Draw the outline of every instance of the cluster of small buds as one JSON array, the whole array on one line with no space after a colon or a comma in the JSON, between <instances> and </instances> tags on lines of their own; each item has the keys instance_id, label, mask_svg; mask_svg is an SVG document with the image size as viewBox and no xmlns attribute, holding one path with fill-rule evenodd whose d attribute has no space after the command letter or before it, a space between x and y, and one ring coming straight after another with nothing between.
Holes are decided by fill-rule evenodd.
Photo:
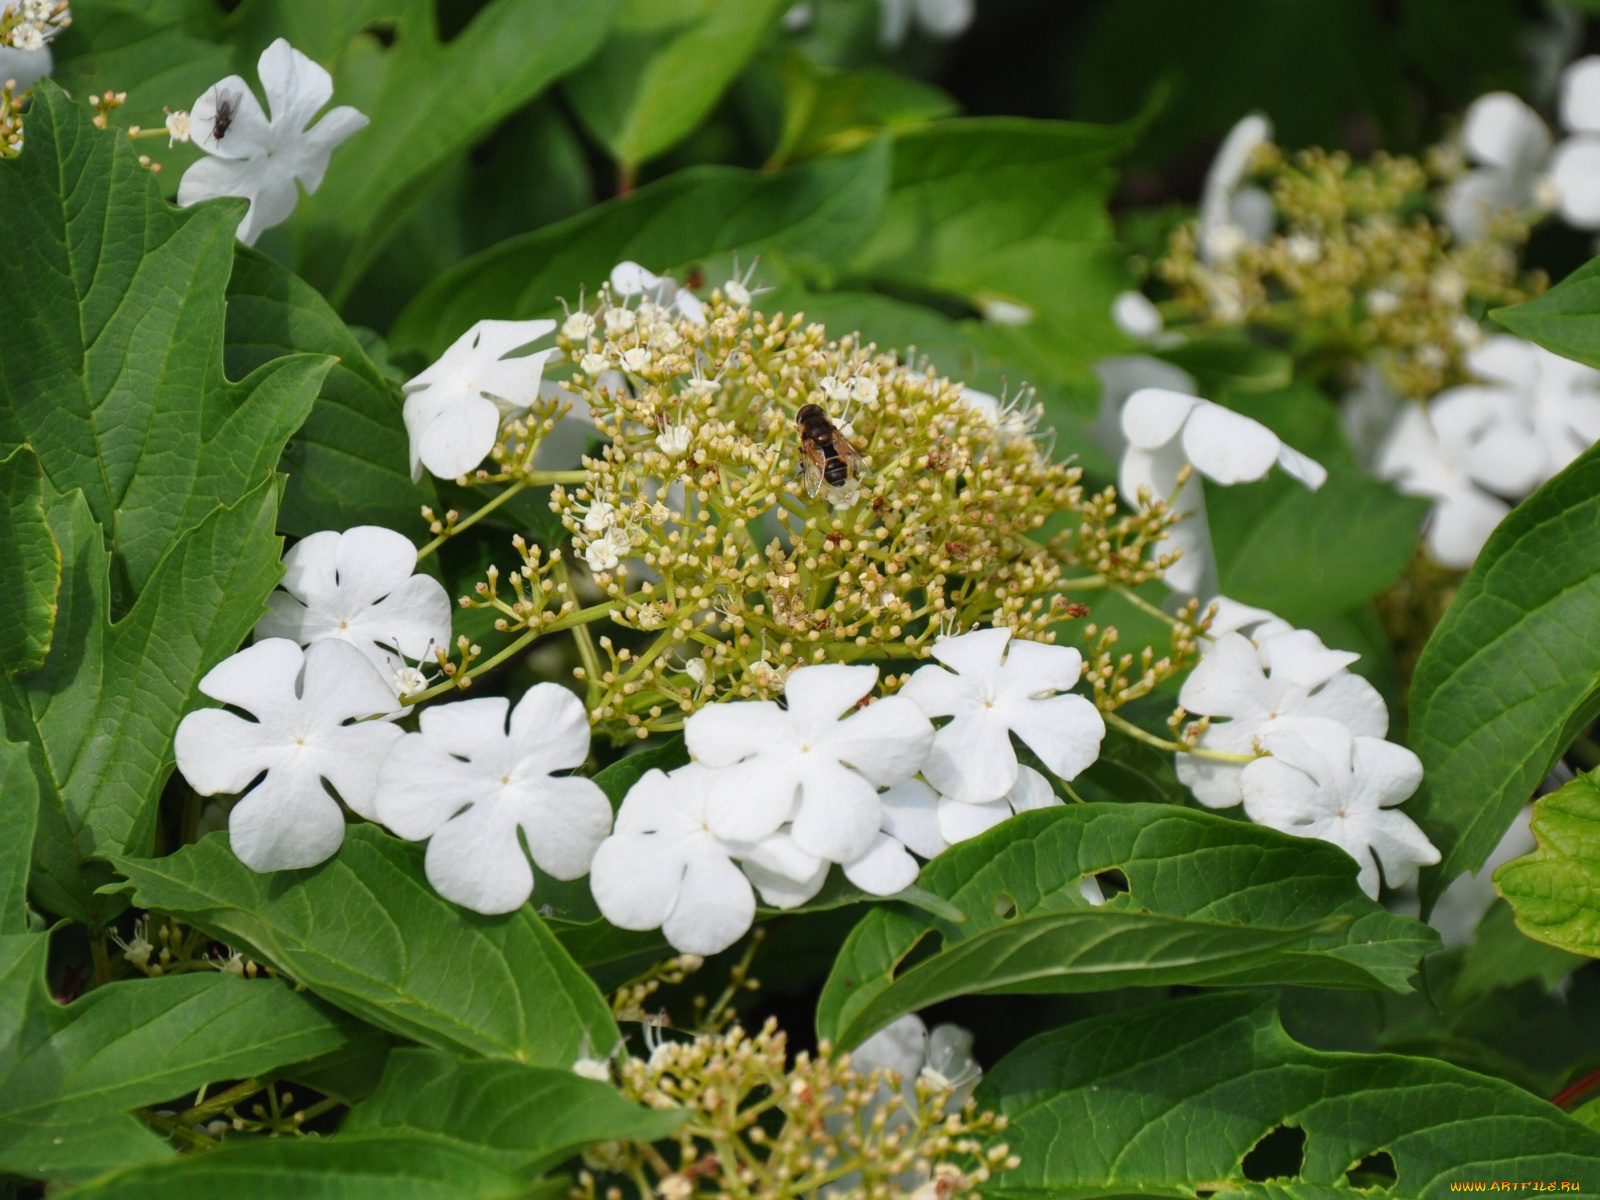
<instances>
[{"instance_id":1,"label":"cluster of small buds","mask_svg":"<svg viewBox=\"0 0 1600 1200\"><path fill-rule=\"evenodd\" d=\"M0 158L12 158L21 152L24 140L24 117L21 106L21 99L13 87L13 81L0 81Z\"/></svg>"},{"instance_id":2,"label":"cluster of small buds","mask_svg":"<svg viewBox=\"0 0 1600 1200\"><path fill-rule=\"evenodd\" d=\"M108 128L110 115L114 110L126 103L126 93L108 90L101 94L90 96L90 105L95 109L96 114L92 121L96 127L103 130Z\"/></svg>"},{"instance_id":3,"label":"cluster of small buds","mask_svg":"<svg viewBox=\"0 0 1600 1200\"><path fill-rule=\"evenodd\" d=\"M1034 438L1039 410L1030 391L990 408L971 400L962 386L848 338L836 341L798 315L763 317L720 290L691 315L640 296L615 299L608 287L560 326L557 345L576 370L560 386L583 401L606 444L586 462L583 483L555 487L551 501L618 624L655 637L643 650L601 644L611 662L587 664L592 720L618 737L676 729L696 707L722 698L776 696L790 670L809 663L919 659L927 653L942 626L1006 625L1022 637L1049 642L1059 621L1082 610L1057 593L1064 568L1087 566L1075 540L1047 547L1037 533L1051 518L1083 516L1097 537L1137 560L1166 514L1126 519L1097 497L1087 506L1076 467L1055 462ZM809 403L821 407L834 433L836 462L826 464L827 449L803 446L795 415ZM836 449L841 439L860 459Z\"/></svg>"},{"instance_id":4,"label":"cluster of small buds","mask_svg":"<svg viewBox=\"0 0 1600 1200\"><path fill-rule=\"evenodd\" d=\"M596 1175L622 1174L657 1196L686 1200L698 1196L760 1196L768 1200L811 1197L828 1188L853 1196L929 1200L975 1196L996 1171L1016 1169L1020 1161L996 1137L1006 1126L1006 1118L977 1110L974 1103L954 1104L955 1084L924 1070L908 1093L894 1071L855 1069L848 1054L834 1052L827 1042L790 1060L786 1037L770 1018L753 1037L738 1026L686 1040L657 1040L647 1058L625 1058L616 1069L624 1095L651 1108L685 1111L687 1119L676 1136L676 1161L653 1146L621 1143L590 1153L572 1196L586 1200L623 1196L623 1189Z\"/></svg>"},{"instance_id":5,"label":"cluster of small buds","mask_svg":"<svg viewBox=\"0 0 1600 1200\"><path fill-rule=\"evenodd\" d=\"M681 954L655 964L641 976L624 984L612 993L610 1000L614 1016L620 1021L645 1022L648 1018L647 1002L658 993L661 987L679 985L704 965L704 957L694 954Z\"/></svg>"},{"instance_id":6,"label":"cluster of small buds","mask_svg":"<svg viewBox=\"0 0 1600 1200\"><path fill-rule=\"evenodd\" d=\"M1312 148L1287 156L1270 143L1256 151L1255 178L1270 188L1277 229L1262 242L1243 240L1220 260L1204 261L1195 224L1185 225L1175 233L1156 275L1173 289L1177 308L1193 319L1214 326L1253 326L1273 334L1292 334L1296 343L1335 360L1377 362L1397 392L1423 399L1465 379L1463 356L1482 339L1478 318L1489 307L1519 303L1547 286L1541 273L1519 274L1518 251L1530 233L1526 223L1511 213L1492 223L1485 237L1458 243L1444 224L1428 215L1430 191L1449 181L1415 159L1381 154L1358 166L1344 153Z\"/></svg>"},{"instance_id":7,"label":"cluster of small buds","mask_svg":"<svg viewBox=\"0 0 1600 1200\"><path fill-rule=\"evenodd\" d=\"M1065 564L1092 571L1099 577L1094 583L1120 584L1133 587L1162 578L1162 573L1178 559L1177 551L1163 552L1159 548L1171 527L1181 519L1165 497L1153 497L1145 493L1125 499L1137 505L1130 511L1124 508L1115 489L1110 487L1084 496L1077 523L1054 536L1049 548ZM1179 472L1178 487L1188 479L1193 469L1186 464Z\"/></svg>"},{"instance_id":8,"label":"cluster of small buds","mask_svg":"<svg viewBox=\"0 0 1600 1200\"><path fill-rule=\"evenodd\" d=\"M577 609L577 602L571 598L564 557L559 549L547 553L538 545L529 545L521 535L514 535L512 542L522 564L507 576L504 586L510 589L510 595L503 594L499 568L491 564L486 570L485 579L474 586L475 596L462 596L459 602L463 608L494 609L501 614L493 624L498 632L510 632L548 628ZM473 648L473 655L481 653L481 649Z\"/></svg>"},{"instance_id":9,"label":"cluster of small buds","mask_svg":"<svg viewBox=\"0 0 1600 1200\"><path fill-rule=\"evenodd\" d=\"M1091 623L1083 629L1088 650L1085 680L1092 690L1092 698L1097 708L1110 712L1149 695L1164 683L1188 671L1200 659L1200 643L1206 624L1198 615L1198 600L1189 600L1175 615L1160 614L1170 627L1170 646L1168 652L1158 658L1153 648L1146 646L1136 654L1116 651L1120 636L1114 625L1103 628Z\"/></svg>"},{"instance_id":10,"label":"cluster of small buds","mask_svg":"<svg viewBox=\"0 0 1600 1200\"><path fill-rule=\"evenodd\" d=\"M43 49L48 42L71 23L70 7L66 0L10 0L0 12L0 45L26 52L36 52Z\"/></svg>"},{"instance_id":11,"label":"cluster of small buds","mask_svg":"<svg viewBox=\"0 0 1600 1200\"><path fill-rule=\"evenodd\" d=\"M277 977L273 968L260 965L232 948L215 943L200 930L188 928L169 918L157 918L153 932L151 914L135 919L126 939L113 929L109 935L128 964L143 975L154 977L214 969L252 980L262 973L271 978Z\"/></svg>"}]
</instances>

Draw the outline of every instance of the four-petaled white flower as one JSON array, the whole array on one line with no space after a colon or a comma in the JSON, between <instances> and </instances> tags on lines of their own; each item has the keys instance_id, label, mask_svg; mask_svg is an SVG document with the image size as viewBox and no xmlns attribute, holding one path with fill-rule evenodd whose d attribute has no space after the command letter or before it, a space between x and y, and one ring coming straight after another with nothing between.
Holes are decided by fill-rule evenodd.
<instances>
[{"instance_id":1,"label":"four-petaled white flower","mask_svg":"<svg viewBox=\"0 0 1600 1200\"><path fill-rule=\"evenodd\" d=\"M1514 400L1544 453L1543 465L1533 482L1534 486L1553 477L1600 439L1600 371L1553 353L1529 341L1509 335L1491 336L1467 354L1468 370ZM1494 448L1498 451L1505 439L1497 436Z\"/></svg>"},{"instance_id":2,"label":"four-petaled white flower","mask_svg":"<svg viewBox=\"0 0 1600 1200\"><path fill-rule=\"evenodd\" d=\"M553 682L528 688L513 710L505 697L474 699L426 708L420 716L420 732L406 735L390 751L378 772L376 818L403 838L428 841L424 869L439 894L474 911L489 914L509 912L525 903L534 889L534 876L518 837L519 829L536 866L556 880L572 880L586 873L596 850L611 830L611 807L600 787L587 777L555 775L582 765L589 752L590 734L585 707L573 693Z\"/></svg>"},{"instance_id":3,"label":"four-petaled white flower","mask_svg":"<svg viewBox=\"0 0 1600 1200\"><path fill-rule=\"evenodd\" d=\"M452 606L443 585L431 577L414 573L418 553L410 540L395 531L375 526L359 526L342 533L324 530L301 539L284 557L285 576L254 632L255 639L286 638L304 646L332 638L353 644L391 680L405 664L396 657L420 662L435 648L449 646Z\"/></svg>"},{"instance_id":4,"label":"four-petaled white flower","mask_svg":"<svg viewBox=\"0 0 1600 1200\"><path fill-rule=\"evenodd\" d=\"M184 208L207 199L226 196L247 198L251 205L238 230L239 241L251 246L262 231L287 220L298 200L298 185L313 194L323 181L334 148L367 125L368 118L349 105L333 108L312 128L310 123L333 96L332 78L327 71L279 37L258 59L258 73L272 113L270 120L247 83L235 74L211 86L190 108L190 139L209 156L194 163L184 174L178 190L178 204Z\"/></svg>"},{"instance_id":5,"label":"four-petaled white flower","mask_svg":"<svg viewBox=\"0 0 1600 1200\"><path fill-rule=\"evenodd\" d=\"M620 297L641 296L666 309L674 309L697 325L705 325L704 304L691 292L668 277L656 275L635 262L625 261L613 268L610 279L612 289Z\"/></svg>"},{"instance_id":6,"label":"four-petaled white flower","mask_svg":"<svg viewBox=\"0 0 1600 1200\"><path fill-rule=\"evenodd\" d=\"M1569 65L1560 77L1560 123L1571 135L1553 147L1554 135L1539 114L1513 93L1495 92L1479 97L1467 110L1460 133L1464 151L1478 165L1453 182L1442 204L1446 221L1461 239L1482 237L1495 213L1507 211L1534 216L1556 209L1567 223L1579 229L1600 229L1600 56L1587 56Z\"/></svg>"},{"instance_id":7,"label":"four-petaled white flower","mask_svg":"<svg viewBox=\"0 0 1600 1200\"><path fill-rule=\"evenodd\" d=\"M258 872L309 867L328 859L341 845L346 821L325 783L358 815L375 820L374 801L379 764L402 734L391 722L367 718L396 715L396 698L386 679L355 646L338 639L320 640L304 651L293 641L277 638L259 642L221 662L199 682L201 693L253 716L251 721L220 708L200 709L185 716L176 733L175 754L179 771L200 795L248 791L228 816L231 845L241 861Z\"/></svg>"},{"instance_id":8,"label":"four-petaled white flower","mask_svg":"<svg viewBox=\"0 0 1600 1200\"><path fill-rule=\"evenodd\" d=\"M474 469L494 447L502 418L528 408L539 398L542 370L554 347L511 359L505 356L553 332L556 324L550 320L516 321L483 320L459 337L438 361L405 384L404 419L410 441L412 479L420 479L423 467L440 478L454 479Z\"/></svg>"},{"instance_id":9,"label":"four-petaled white flower","mask_svg":"<svg viewBox=\"0 0 1600 1200\"><path fill-rule=\"evenodd\" d=\"M700 709L685 722L688 750L701 762L716 768L708 810L709 830L728 840L753 844L791 821L793 839L804 852L839 863L850 863L868 851L882 826L882 807L877 790L909 779L923 765L934 737L932 726L918 707L905 697L888 697L851 713L869 694L879 678L877 667L824 664L795 669L785 679L786 709L771 701L733 702Z\"/></svg>"},{"instance_id":10,"label":"four-petaled white flower","mask_svg":"<svg viewBox=\"0 0 1600 1200\"><path fill-rule=\"evenodd\" d=\"M631 787L618 812L614 830L595 852L590 871L591 889L602 914L616 927L633 930L659 929L679 952L710 955L729 947L751 927L757 906L751 880L733 859L748 856L747 869L773 890L767 900L782 907L802 902L819 887L827 866L797 850L783 833L757 844L729 843L710 830L713 771L693 763L667 774L651 769ZM785 879L788 870L811 872L800 887Z\"/></svg>"},{"instance_id":11,"label":"four-petaled white flower","mask_svg":"<svg viewBox=\"0 0 1600 1200\"><path fill-rule=\"evenodd\" d=\"M1273 203L1266 191L1253 186L1241 186L1257 150L1271 140L1274 129L1264 115L1252 114L1241 119L1227 135L1210 166L1201 199L1198 244L1201 260L1209 266L1226 266L1245 246L1266 240L1276 223Z\"/></svg>"},{"instance_id":12,"label":"four-petaled white flower","mask_svg":"<svg viewBox=\"0 0 1600 1200\"><path fill-rule=\"evenodd\" d=\"M1379 862L1383 880L1393 888L1414 880L1419 867L1440 862L1439 852L1410 818L1393 808L1412 795L1424 777L1420 761L1412 751L1375 737L1357 735L1339 721L1307 719L1264 733L1261 740L1272 755L1245 766L1240 777L1246 814L1255 822L1293 834L1331 842L1345 850L1360 866L1358 881L1365 893L1376 899L1380 885Z\"/></svg>"},{"instance_id":13,"label":"four-petaled white flower","mask_svg":"<svg viewBox=\"0 0 1600 1200\"><path fill-rule=\"evenodd\" d=\"M1340 722L1356 734L1380 739L1387 729L1388 713L1381 697L1369 682L1340 668L1327 650L1280 636L1266 643L1273 652L1270 670L1262 664L1262 652L1241 633L1224 634L1189 675L1180 692L1179 703L1191 714L1216 718L1197 743L1204 749L1242 755L1257 753L1256 741L1268 732L1306 718L1323 718ZM1208 808L1225 808L1241 803L1240 776L1243 765L1179 753L1176 767L1178 776Z\"/></svg>"},{"instance_id":14,"label":"four-petaled white flower","mask_svg":"<svg viewBox=\"0 0 1600 1200\"><path fill-rule=\"evenodd\" d=\"M985 803L966 803L946 797L940 799L937 812L938 828L945 841L954 844L970 839L988 831L1015 814L1062 805L1063 801L1055 795L1044 775L1025 765L1020 765L1015 785L1004 796Z\"/></svg>"},{"instance_id":15,"label":"four-petaled white flower","mask_svg":"<svg viewBox=\"0 0 1600 1200\"><path fill-rule=\"evenodd\" d=\"M1120 490L1131 501L1147 488L1152 499L1172 501L1175 510L1187 516L1169 531L1168 538L1183 556L1166 571L1166 583L1179 593L1194 594L1214 590L1215 567L1200 475L1224 486L1262 479L1275 464L1313 491L1326 481L1327 472L1320 464L1290 447L1263 424L1204 399L1160 388L1144 388L1130 396L1122 412L1122 429L1128 443L1119 469ZM1179 475L1187 463L1195 469L1179 488Z\"/></svg>"},{"instance_id":16,"label":"four-petaled white flower","mask_svg":"<svg viewBox=\"0 0 1600 1200\"><path fill-rule=\"evenodd\" d=\"M973 631L935 643L932 655L949 670L929 664L915 672L901 692L929 717L954 718L938 730L921 774L944 796L974 805L1001 800L1018 782L1018 760L1010 739L1013 732L1056 774L1069 781L1095 761L1106 729L1102 718L1089 699L1071 693L1082 673L1082 658L1075 649L1013 639L1009 628Z\"/></svg>"}]
</instances>

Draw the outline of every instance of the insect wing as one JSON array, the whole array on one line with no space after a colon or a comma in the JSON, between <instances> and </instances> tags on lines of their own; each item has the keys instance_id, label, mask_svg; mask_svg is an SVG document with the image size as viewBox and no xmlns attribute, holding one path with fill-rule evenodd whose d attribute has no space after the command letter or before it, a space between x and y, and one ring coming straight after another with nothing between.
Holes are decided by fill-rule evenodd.
<instances>
[{"instance_id":1,"label":"insect wing","mask_svg":"<svg viewBox=\"0 0 1600 1200\"><path fill-rule=\"evenodd\" d=\"M844 462L850 477L860 480L865 479L871 472L862 454L853 444L841 435L836 435L833 443L834 451Z\"/></svg>"},{"instance_id":2,"label":"insect wing","mask_svg":"<svg viewBox=\"0 0 1600 1200\"><path fill-rule=\"evenodd\" d=\"M808 497L815 498L824 486L825 476L826 456L814 443L807 439L801 443L801 460L802 476Z\"/></svg>"}]
</instances>

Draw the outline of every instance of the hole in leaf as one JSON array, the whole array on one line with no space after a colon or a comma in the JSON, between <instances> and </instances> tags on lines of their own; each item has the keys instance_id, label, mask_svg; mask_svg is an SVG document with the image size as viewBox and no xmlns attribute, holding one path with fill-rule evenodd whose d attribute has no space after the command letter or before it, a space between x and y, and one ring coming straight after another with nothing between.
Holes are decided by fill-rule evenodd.
<instances>
[{"instance_id":1,"label":"hole in leaf","mask_svg":"<svg viewBox=\"0 0 1600 1200\"><path fill-rule=\"evenodd\" d=\"M1299 1176L1304 1166L1306 1135L1303 1129L1287 1125L1279 1125L1265 1134L1241 1160L1240 1168L1245 1178L1253 1182L1265 1182L1276 1179L1293 1179Z\"/></svg>"},{"instance_id":2,"label":"hole in leaf","mask_svg":"<svg viewBox=\"0 0 1600 1200\"><path fill-rule=\"evenodd\" d=\"M1366 1156L1347 1170L1346 1177L1352 1189L1388 1191L1398 1182L1397 1166L1388 1151L1377 1151Z\"/></svg>"},{"instance_id":3,"label":"hole in leaf","mask_svg":"<svg viewBox=\"0 0 1600 1200\"><path fill-rule=\"evenodd\" d=\"M994 913L1003 920L1011 920L1016 917L1018 910L1018 904L1014 897L1006 893L999 893L996 897L994 903Z\"/></svg>"},{"instance_id":4,"label":"hole in leaf","mask_svg":"<svg viewBox=\"0 0 1600 1200\"><path fill-rule=\"evenodd\" d=\"M1079 890L1084 899L1093 906L1099 907L1117 895L1130 892L1131 888L1126 874L1119 868L1112 867L1093 874L1086 874L1080 879Z\"/></svg>"},{"instance_id":5,"label":"hole in leaf","mask_svg":"<svg viewBox=\"0 0 1600 1200\"><path fill-rule=\"evenodd\" d=\"M362 32L377 41L379 45L386 49L392 47L397 39L397 25L391 21L380 21L367 26Z\"/></svg>"}]
</instances>

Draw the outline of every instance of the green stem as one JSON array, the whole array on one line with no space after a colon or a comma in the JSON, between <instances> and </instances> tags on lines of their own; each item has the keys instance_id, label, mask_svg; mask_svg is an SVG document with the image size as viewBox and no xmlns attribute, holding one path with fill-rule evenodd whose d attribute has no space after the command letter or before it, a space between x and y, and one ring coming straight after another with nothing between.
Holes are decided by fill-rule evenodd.
<instances>
[{"instance_id":1,"label":"green stem","mask_svg":"<svg viewBox=\"0 0 1600 1200\"><path fill-rule=\"evenodd\" d=\"M106 945L106 935L103 929L96 927L91 932L89 941L94 968L95 986L101 986L112 982L112 969Z\"/></svg>"},{"instance_id":2,"label":"green stem","mask_svg":"<svg viewBox=\"0 0 1600 1200\"><path fill-rule=\"evenodd\" d=\"M1099 574L1077 578L1058 581L1057 586L1058 590L1076 589L1081 590L1095 589L1111 586L1105 575Z\"/></svg>"},{"instance_id":3,"label":"green stem","mask_svg":"<svg viewBox=\"0 0 1600 1200\"><path fill-rule=\"evenodd\" d=\"M1212 761L1240 764L1254 762L1260 755L1241 755L1190 746L1184 743L1162 738L1150 733L1114 712L1103 711L1102 715L1107 723L1129 736L1161 750L1177 753L1184 753Z\"/></svg>"},{"instance_id":4,"label":"green stem","mask_svg":"<svg viewBox=\"0 0 1600 1200\"><path fill-rule=\"evenodd\" d=\"M449 539L470 527L502 505L514 496L530 486L531 480L526 477L513 483L464 520L445 530L419 550L417 557L419 561L429 556L436 551Z\"/></svg>"},{"instance_id":5,"label":"green stem","mask_svg":"<svg viewBox=\"0 0 1600 1200\"><path fill-rule=\"evenodd\" d=\"M148 1108L136 1110L136 1115L147 1124L167 1136L183 1142L191 1149L206 1150L215 1149L218 1143L209 1136L187 1126L176 1119L160 1115Z\"/></svg>"},{"instance_id":6,"label":"green stem","mask_svg":"<svg viewBox=\"0 0 1600 1200\"><path fill-rule=\"evenodd\" d=\"M1175 627L1180 624L1179 619L1138 595L1130 588L1122 584L1116 584L1112 587L1121 596L1136 607L1150 615L1167 624Z\"/></svg>"},{"instance_id":7,"label":"green stem","mask_svg":"<svg viewBox=\"0 0 1600 1200\"><path fill-rule=\"evenodd\" d=\"M191 1125L219 1114L238 1103L261 1091L266 1084L262 1079L249 1078L201 1103L197 1103L178 1115L175 1120L181 1124Z\"/></svg>"}]
</instances>

